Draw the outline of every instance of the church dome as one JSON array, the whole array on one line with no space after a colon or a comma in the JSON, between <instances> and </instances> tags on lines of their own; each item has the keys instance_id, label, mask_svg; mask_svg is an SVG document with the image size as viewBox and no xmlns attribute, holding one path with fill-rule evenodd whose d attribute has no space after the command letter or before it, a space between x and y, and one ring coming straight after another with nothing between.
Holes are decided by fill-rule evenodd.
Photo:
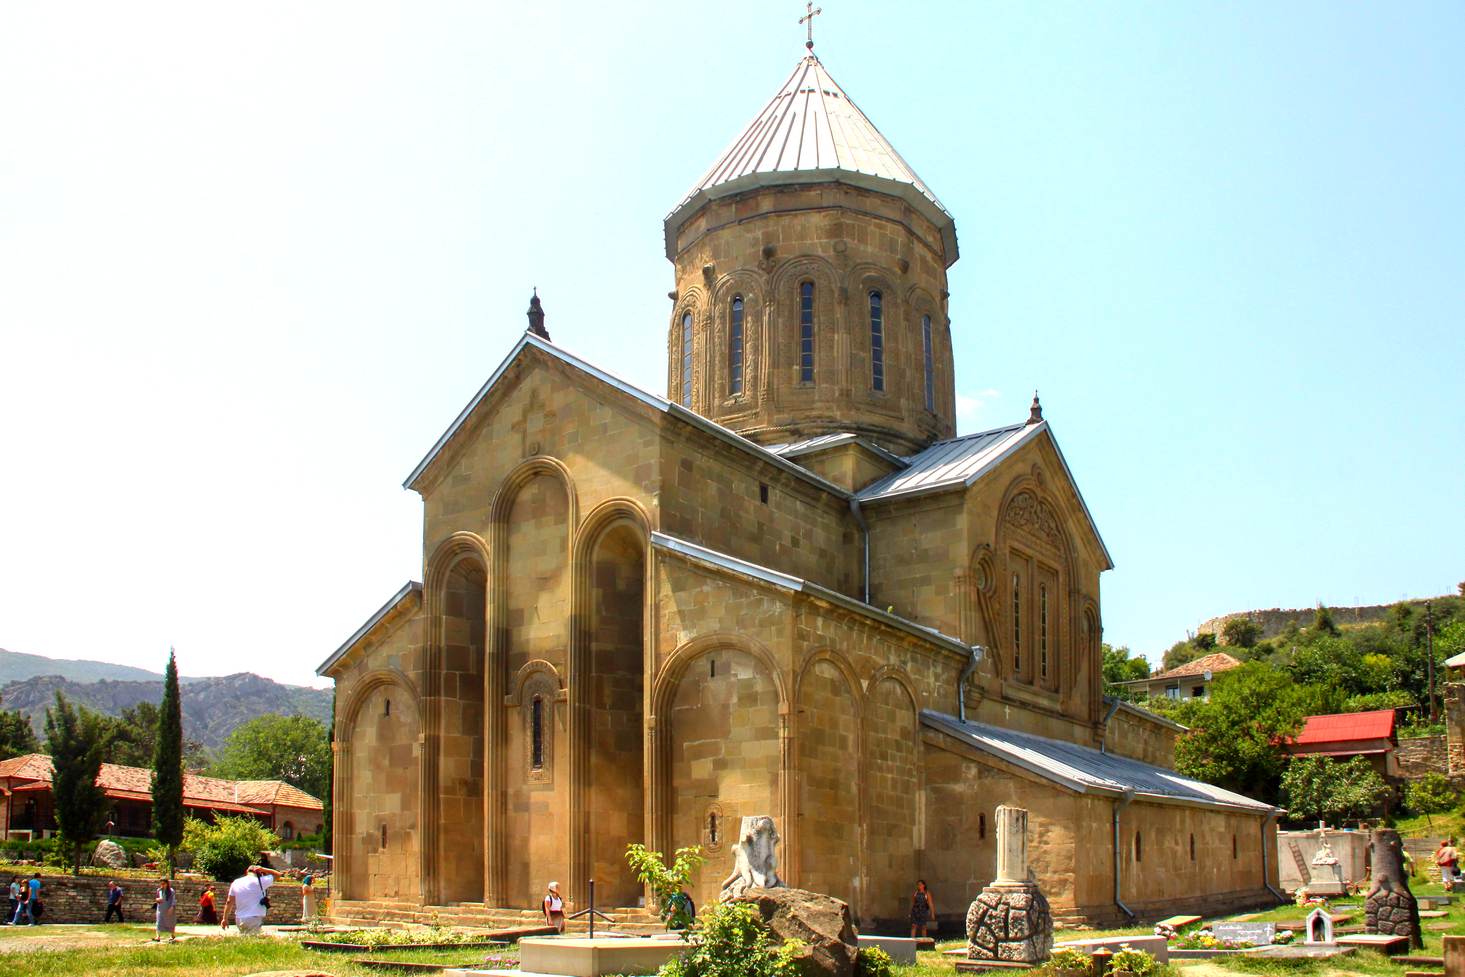
<instances>
[{"instance_id":1,"label":"church dome","mask_svg":"<svg viewBox=\"0 0 1465 977\"><path fill-rule=\"evenodd\" d=\"M709 200L759 187L804 183L839 182L887 193L905 199L941 231L949 267L958 257L954 220L932 191L811 53L802 59L779 90L710 167L665 220L667 257L674 260L677 231L690 215Z\"/></svg>"},{"instance_id":2,"label":"church dome","mask_svg":"<svg viewBox=\"0 0 1465 977\"><path fill-rule=\"evenodd\" d=\"M674 306L668 334L668 388L670 399L767 446L836 434L855 434L897 453L912 453L955 433L954 377L947 306L947 268L958 258L954 220L928 187L816 59L810 53L665 220L666 251L675 268Z\"/></svg>"}]
</instances>

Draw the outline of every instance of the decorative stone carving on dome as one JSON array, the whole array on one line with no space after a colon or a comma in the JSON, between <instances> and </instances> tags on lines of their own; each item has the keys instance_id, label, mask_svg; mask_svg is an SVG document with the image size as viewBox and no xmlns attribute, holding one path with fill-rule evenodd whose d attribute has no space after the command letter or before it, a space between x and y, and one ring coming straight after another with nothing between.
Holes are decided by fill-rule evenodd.
<instances>
[{"instance_id":1,"label":"decorative stone carving on dome","mask_svg":"<svg viewBox=\"0 0 1465 977\"><path fill-rule=\"evenodd\" d=\"M1023 491L1015 495L1008 504L1005 514L1006 521L1013 526L1027 531L1049 542L1062 552L1062 532L1059 520L1052 506L1038 498L1033 492Z\"/></svg>"}]
</instances>

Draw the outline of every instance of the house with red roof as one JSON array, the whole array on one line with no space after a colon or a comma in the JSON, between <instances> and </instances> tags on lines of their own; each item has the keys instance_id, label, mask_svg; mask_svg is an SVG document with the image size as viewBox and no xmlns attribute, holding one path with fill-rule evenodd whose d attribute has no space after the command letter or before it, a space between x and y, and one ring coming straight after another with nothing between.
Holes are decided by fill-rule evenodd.
<instances>
[{"instance_id":1,"label":"house with red roof","mask_svg":"<svg viewBox=\"0 0 1465 977\"><path fill-rule=\"evenodd\" d=\"M1399 772L1396 754L1397 749L1396 712L1394 708L1308 717L1301 731L1283 746L1291 756L1326 756L1344 760L1356 756L1366 756L1377 772L1386 777L1397 777Z\"/></svg>"},{"instance_id":2,"label":"house with red roof","mask_svg":"<svg viewBox=\"0 0 1465 977\"><path fill-rule=\"evenodd\" d=\"M1208 697L1211 684L1216 675L1242 665L1239 660L1226 653L1213 653L1174 668L1152 674L1147 678L1121 683L1146 698L1159 698L1180 699Z\"/></svg>"},{"instance_id":3,"label":"house with red roof","mask_svg":"<svg viewBox=\"0 0 1465 977\"><path fill-rule=\"evenodd\" d=\"M236 781L184 773L184 805L187 815L209 821L220 815L255 817L287 841L300 834L318 834L324 822L322 801L289 784L275 780ZM0 838L50 836L55 830L51 758L43 754L28 754L0 761ZM112 826L107 833L121 836L144 837L151 835L151 769L104 763L95 781L112 805L109 815Z\"/></svg>"}]
</instances>

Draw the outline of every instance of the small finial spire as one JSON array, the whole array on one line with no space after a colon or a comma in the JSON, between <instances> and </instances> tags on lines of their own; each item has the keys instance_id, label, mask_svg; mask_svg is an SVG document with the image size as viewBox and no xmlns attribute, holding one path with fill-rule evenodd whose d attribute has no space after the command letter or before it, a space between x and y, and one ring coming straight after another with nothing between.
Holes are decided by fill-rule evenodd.
<instances>
[{"instance_id":1,"label":"small finial spire","mask_svg":"<svg viewBox=\"0 0 1465 977\"><path fill-rule=\"evenodd\" d=\"M1036 388L1030 410L1030 415L1027 424L1031 425L1039 423L1043 421L1042 409L1037 392Z\"/></svg>"},{"instance_id":2,"label":"small finial spire","mask_svg":"<svg viewBox=\"0 0 1465 977\"><path fill-rule=\"evenodd\" d=\"M537 293L537 287L534 287L527 315L529 322L527 331L545 340L550 340L550 336L545 327L545 314Z\"/></svg>"},{"instance_id":3,"label":"small finial spire","mask_svg":"<svg viewBox=\"0 0 1465 977\"><path fill-rule=\"evenodd\" d=\"M814 46L812 34L813 17L822 14L822 8L815 8L811 0L806 1L806 15L799 20L799 25L806 25L807 29L807 38L805 46L812 53Z\"/></svg>"}]
</instances>

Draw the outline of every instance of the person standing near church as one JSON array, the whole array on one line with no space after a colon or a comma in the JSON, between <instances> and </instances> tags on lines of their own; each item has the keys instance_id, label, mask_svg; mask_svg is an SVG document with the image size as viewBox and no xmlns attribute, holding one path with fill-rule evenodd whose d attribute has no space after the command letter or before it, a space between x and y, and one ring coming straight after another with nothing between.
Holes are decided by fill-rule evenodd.
<instances>
[{"instance_id":1,"label":"person standing near church","mask_svg":"<svg viewBox=\"0 0 1465 977\"><path fill-rule=\"evenodd\" d=\"M564 900L559 890L559 883L553 881L548 884L546 895L543 900L542 907L547 924L555 928L558 933L564 933L566 928L566 918L564 910Z\"/></svg>"},{"instance_id":2,"label":"person standing near church","mask_svg":"<svg viewBox=\"0 0 1465 977\"><path fill-rule=\"evenodd\" d=\"M258 865L251 865L245 874L231 883L219 923L221 928L227 928L231 908L234 913L239 930L242 935L260 934L270 904L267 891L280 875L278 871Z\"/></svg>"},{"instance_id":3,"label":"person standing near church","mask_svg":"<svg viewBox=\"0 0 1465 977\"><path fill-rule=\"evenodd\" d=\"M924 938L927 934L927 929L934 916L934 906L931 894L924 879L919 879L912 897L912 906L910 914L911 932L911 938Z\"/></svg>"}]
</instances>

